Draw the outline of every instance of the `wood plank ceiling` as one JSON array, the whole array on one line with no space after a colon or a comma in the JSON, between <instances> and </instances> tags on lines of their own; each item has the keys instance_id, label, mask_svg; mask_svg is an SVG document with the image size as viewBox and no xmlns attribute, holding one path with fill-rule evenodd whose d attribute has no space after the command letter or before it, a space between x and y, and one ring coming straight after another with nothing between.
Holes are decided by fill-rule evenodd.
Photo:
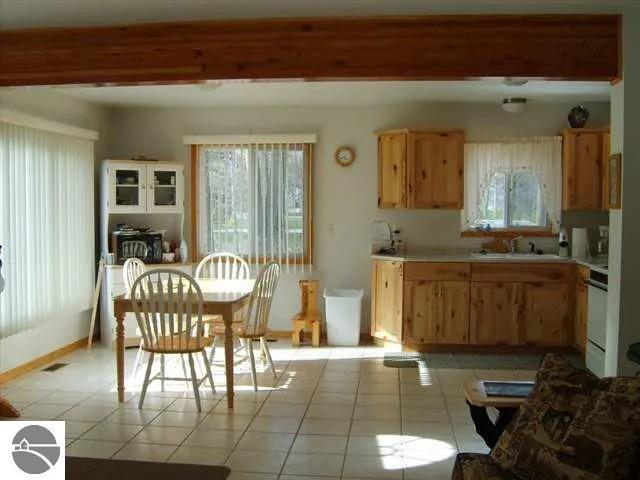
<instances>
[{"instance_id":1,"label":"wood plank ceiling","mask_svg":"<svg viewBox=\"0 0 640 480\"><path fill-rule=\"evenodd\" d=\"M513 76L518 77L576 80L613 80L620 77L620 17L616 15L507 15L479 16L450 16L238 20L147 24L116 27L59 28L0 31L0 86L63 84L118 84L191 82L216 79L242 79L259 80L282 79L331 80L366 79L389 80L439 80Z\"/></svg>"}]
</instances>

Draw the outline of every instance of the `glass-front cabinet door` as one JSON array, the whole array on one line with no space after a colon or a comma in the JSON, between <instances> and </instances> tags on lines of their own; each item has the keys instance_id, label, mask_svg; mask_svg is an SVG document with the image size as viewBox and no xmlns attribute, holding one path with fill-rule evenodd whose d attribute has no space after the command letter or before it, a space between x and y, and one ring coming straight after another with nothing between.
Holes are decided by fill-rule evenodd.
<instances>
[{"instance_id":1,"label":"glass-front cabinet door","mask_svg":"<svg viewBox=\"0 0 640 480\"><path fill-rule=\"evenodd\" d=\"M147 208L149 212L175 212L180 213L183 209L183 167L171 164L148 165L148 189Z\"/></svg>"},{"instance_id":2,"label":"glass-front cabinet door","mask_svg":"<svg viewBox=\"0 0 640 480\"><path fill-rule=\"evenodd\" d=\"M109 179L110 187L109 210L125 213L137 213L146 211L147 169L146 165L133 163L114 163L109 166Z\"/></svg>"}]
</instances>

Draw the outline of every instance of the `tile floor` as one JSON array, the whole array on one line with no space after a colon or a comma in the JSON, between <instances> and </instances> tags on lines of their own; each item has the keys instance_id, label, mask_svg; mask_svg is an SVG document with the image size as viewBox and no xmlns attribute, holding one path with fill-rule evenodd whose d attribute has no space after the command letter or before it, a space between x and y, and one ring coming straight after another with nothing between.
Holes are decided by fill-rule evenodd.
<instances>
[{"instance_id":1,"label":"tile floor","mask_svg":"<svg viewBox=\"0 0 640 480\"><path fill-rule=\"evenodd\" d=\"M260 390L255 394L245 365L236 367L236 407L232 412L227 409L222 368L217 366L214 373L218 394L202 387L203 413L196 413L193 393L185 382L167 382L163 392L159 382L152 384L142 411L137 408L141 373L127 382L127 402L117 404L114 382L114 359L112 351L98 346L90 351L80 350L60 360L69 364L55 372L37 371L3 385L0 392L20 409L25 419L57 419L66 421L67 455L204 464L227 464L232 470L231 480L260 480L363 479L430 480L449 479L455 454L459 451L487 452L487 448L473 429L460 385L468 377L490 379L533 379L534 370L491 369L501 364L492 358L484 362L479 356L474 363L484 369L474 369L468 360L463 368L453 368L441 358L420 368L395 369L383 366L384 348L372 346L349 348L292 348L286 341L271 344L278 375L277 379L263 369L259 375ZM169 367L178 377L182 371L178 362L169 362ZM136 353L127 349L126 362L130 369Z\"/></svg>"}]
</instances>

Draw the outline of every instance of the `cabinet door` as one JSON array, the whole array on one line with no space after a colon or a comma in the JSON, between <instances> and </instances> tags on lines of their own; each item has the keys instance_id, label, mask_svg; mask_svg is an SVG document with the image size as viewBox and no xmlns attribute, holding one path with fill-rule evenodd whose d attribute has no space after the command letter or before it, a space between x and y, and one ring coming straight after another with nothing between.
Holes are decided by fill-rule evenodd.
<instances>
[{"instance_id":1,"label":"cabinet door","mask_svg":"<svg viewBox=\"0 0 640 480\"><path fill-rule=\"evenodd\" d=\"M579 278L576 287L575 310L574 344L578 350L584 353L586 349L587 335L588 300L588 288Z\"/></svg>"},{"instance_id":2,"label":"cabinet door","mask_svg":"<svg viewBox=\"0 0 640 480\"><path fill-rule=\"evenodd\" d=\"M607 210L611 208L610 194L611 180L611 174L609 166L609 159L611 154L610 139L610 133L603 133L602 140L602 157L601 161L602 171L602 192L601 207L603 210Z\"/></svg>"},{"instance_id":3,"label":"cabinet door","mask_svg":"<svg viewBox=\"0 0 640 480\"><path fill-rule=\"evenodd\" d=\"M446 133L410 133L408 139L407 167L408 189L408 208L439 208L460 209L463 205L463 162L464 135L460 132L448 132Z\"/></svg>"},{"instance_id":4,"label":"cabinet door","mask_svg":"<svg viewBox=\"0 0 640 480\"><path fill-rule=\"evenodd\" d=\"M573 334L572 323L569 317L571 309L570 305L571 297L569 284L559 283L526 283L524 287L524 300L521 319L525 334L525 344L539 346L569 346L573 343L572 332Z\"/></svg>"},{"instance_id":5,"label":"cabinet door","mask_svg":"<svg viewBox=\"0 0 640 480\"><path fill-rule=\"evenodd\" d=\"M400 341L402 334L402 314L403 292L403 274L402 270L403 266L402 262L382 261L376 261L374 265L375 302L373 309L374 316L373 329L373 335L379 338L394 341Z\"/></svg>"},{"instance_id":6,"label":"cabinet door","mask_svg":"<svg viewBox=\"0 0 640 480\"><path fill-rule=\"evenodd\" d=\"M436 342L443 344L469 344L469 283L456 281L443 281L438 283L438 313L436 319Z\"/></svg>"},{"instance_id":7,"label":"cabinet door","mask_svg":"<svg viewBox=\"0 0 640 480\"><path fill-rule=\"evenodd\" d=\"M378 208L402 208L406 207L406 157L407 135L403 133L398 134L389 134L381 135L378 140Z\"/></svg>"},{"instance_id":8,"label":"cabinet door","mask_svg":"<svg viewBox=\"0 0 640 480\"><path fill-rule=\"evenodd\" d=\"M602 210L602 196L603 132L587 132L583 133L569 132L564 134L563 145L563 205L565 210Z\"/></svg>"},{"instance_id":9,"label":"cabinet door","mask_svg":"<svg viewBox=\"0 0 640 480\"><path fill-rule=\"evenodd\" d=\"M438 310L438 296L437 294L439 286L438 282L430 281L421 281L416 280L405 282L404 307L404 312L403 341L418 343L436 343L436 334Z\"/></svg>"},{"instance_id":10,"label":"cabinet door","mask_svg":"<svg viewBox=\"0 0 640 480\"><path fill-rule=\"evenodd\" d=\"M110 212L131 213L142 213L146 211L146 188L147 184L146 173L146 165L144 164L114 162L107 166L109 178L109 201L108 208Z\"/></svg>"},{"instance_id":11,"label":"cabinet door","mask_svg":"<svg viewBox=\"0 0 640 480\"><path fill-rule=\"evenodd\" d=\"M184 183L183 170L181 166L175 165L154 165L148 167L148 197L147 208L149 212L180 213L183 209L184 199L183 194Z\"/></svg>"},{"instance_id":12,"label":"cabinet door","mask_svg":"<svg viewBox=\"0 0 640 480\"><path fill-rule=\"evenodd\" d=\"M522 284L515 282L471 282L470 344L479 345L517 345L521 343L521 336L519 320L520 299L522 290Z\"/></svg>"}]
</instances>

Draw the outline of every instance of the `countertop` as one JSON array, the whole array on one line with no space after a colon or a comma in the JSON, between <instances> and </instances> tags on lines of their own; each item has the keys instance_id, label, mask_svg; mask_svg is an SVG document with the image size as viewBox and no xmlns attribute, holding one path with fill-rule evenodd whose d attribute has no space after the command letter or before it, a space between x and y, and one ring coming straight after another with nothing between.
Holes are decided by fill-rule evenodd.
<instances>
[{"instance_id":1,"label":"countertop","mask_svg":"<svg viewBox=\"0 0 640 480\"><path fill-rule=\"evenodd\" d=\"M393 255L381 254L371 254L371 258L377 260L389 260L405 262L486 262L497 263L501 262L510 263L528 263L532 262L549 263L575 263L606 273L607 259L601 257L583 258L561 257L557 255L549 254L538 255L534 254L511 254L498 256L490 254L485 255L469 252L413 252Z\"/></svg>"}]
</instances>

